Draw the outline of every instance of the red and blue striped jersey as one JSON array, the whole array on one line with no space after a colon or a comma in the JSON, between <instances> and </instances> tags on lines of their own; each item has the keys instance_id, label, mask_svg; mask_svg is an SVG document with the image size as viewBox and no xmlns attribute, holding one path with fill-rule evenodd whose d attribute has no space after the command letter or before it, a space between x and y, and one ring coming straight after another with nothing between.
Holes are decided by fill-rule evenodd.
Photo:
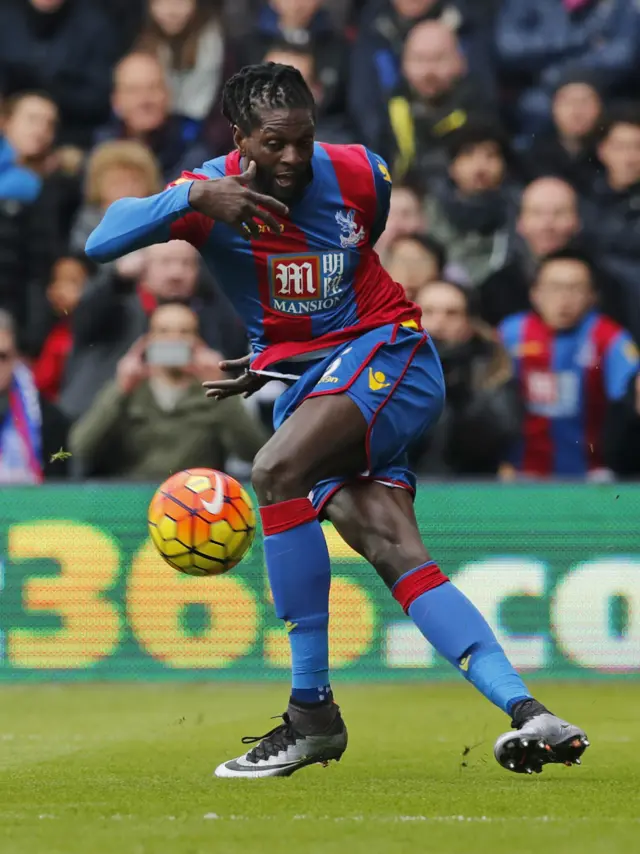
<instances>
[{"instance_id":1,"label":"red and blue striped jersey","mask_svg":"<svg viewBox=\"0 0 640 854\"><path fill-rule=\"evenodd\" d=\"M160 195L140 200L127 199L114 203L87 243L87 253L98 260L107 260L151 243L175 239L187 240L196 247L246 325L251 340L252 366L257 371L302 355L329 349L388 323L412 322L420 326L420 309L406 298L402 288L385 272L373 247L384 229L389 209L391 179L384 161L360 145L332 145L316 143L312 161L313 177L302 198L291 206L289 216L278 219L283 230L276 234L260 223L261 237L247 242L233 228L194 211L187 203L192 182L242 174L239 151L205 163L200 170L185 174Z\"/></svg>"},{"instance_id":2,"label":"red and blue striped jersey","mask_svg":"<svg viewBox=\"0 0 640 854\"><path fill-rule=\"evenodd\" d=\"M518 470L532 475L585 476L589 471L603 467L602 451L604 422L608 403L622 399L640 368L639 353L630 335L606 316L591 312L573 330L557 331L547 326L537 314L531 312L508 317L500 326L501 337L514 362L526 410L523 438L513 461Z\"/></svg>"}]
</instances>

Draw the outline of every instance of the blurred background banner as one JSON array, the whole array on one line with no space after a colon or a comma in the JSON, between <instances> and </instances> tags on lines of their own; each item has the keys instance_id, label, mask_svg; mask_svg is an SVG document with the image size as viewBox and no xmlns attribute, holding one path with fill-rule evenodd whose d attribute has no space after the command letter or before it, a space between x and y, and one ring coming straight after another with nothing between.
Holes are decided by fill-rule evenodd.
<instances>
[{"instance_id":1,"label":"blurred background banner","mask_svg":"<svg viewBox=\"0 0 640 854\"><path fill-rule=\"evenodd\" d=\"M144 510L153 492L152 486L73 486L17 487L0 494L0 676L1 680L210 679L288 679L288 642L270 603L259 539L240 567L225 576L204 579L182 576L163 564L148 540ZM530 676L569 678L640 677L640 486L625 485L539 485L429 484L420 487L415 507L423 534L435 558L484 612L515 665ZM346 547L329 525L325 527L334 567L331 613L332 667L342 679L417 679L456 678L420 637L371 568Z\"/></svg>"}]
</instances>

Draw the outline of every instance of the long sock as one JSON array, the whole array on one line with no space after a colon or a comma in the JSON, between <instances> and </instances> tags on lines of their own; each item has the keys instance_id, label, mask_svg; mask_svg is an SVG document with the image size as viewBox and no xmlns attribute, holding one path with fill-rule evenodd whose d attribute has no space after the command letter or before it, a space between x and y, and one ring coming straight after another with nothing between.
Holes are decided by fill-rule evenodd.
<instances>
[{"instance_id":1,"label":"long sock","mask_svg":"<svg viewBox=\"0 0 640 854\"><path fill-rule=\"evenodd\" d=\"M512 666L485 619L469 599L451 583L434 562L431 561L404 574L395 584L392 590L393 595L436 651L446 659L490 701L507 713L520 701L531 697L524 683Z\"/></svg>"},{"instance_id":2,"label":"long sock","mask_svg":"<svg viewBox=\"0 0 640 854\"><path fill-rule=\"evenodd\" d=\"M312 704L332 699L329 677L328 636L330 574L330 560L325 538L313 506L306 497L286 501L260 508L264 534L264 548L268 573L277 616L284 621L288 632L292 659L292 700L301 704Z\"/></svg>"}]
</instances>

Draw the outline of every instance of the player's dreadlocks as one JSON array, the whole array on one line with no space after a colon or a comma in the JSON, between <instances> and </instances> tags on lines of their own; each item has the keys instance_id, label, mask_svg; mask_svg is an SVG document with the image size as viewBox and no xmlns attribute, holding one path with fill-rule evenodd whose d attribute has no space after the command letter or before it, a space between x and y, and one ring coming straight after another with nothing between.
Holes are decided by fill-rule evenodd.
<instances>
[{"instance_id":1,"label":"player's dreadlocks","mask_svg":"<svg viewBox=\"0 0 640 854\"><path fill-rule=\"evenodd\" d=\"M315 100L301 73L294 67L271 62L244 67L226 82L223 92L223 114L232 125L237 125L243 132L248 134L259 125L261 111L268 109L288 108L293 109L299 108L311 110L315 119Z\"/></svg>"}]
</instances>

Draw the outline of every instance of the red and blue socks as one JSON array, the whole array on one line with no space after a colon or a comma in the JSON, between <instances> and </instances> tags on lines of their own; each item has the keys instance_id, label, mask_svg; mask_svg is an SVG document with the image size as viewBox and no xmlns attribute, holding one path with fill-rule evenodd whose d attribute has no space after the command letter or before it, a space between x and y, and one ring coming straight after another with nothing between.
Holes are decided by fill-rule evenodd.
<instances>
[{"instance_id":1,"label":"red and blue socks","mask_svg":"<svg viewBox=\"0 0 640 854\"><path fill-rule=\"evenodd\" d=\"M507 713L519 702L531 697L522 680L513 668L485 619L467 597L452 584L432 560L431 561L404 574L392 587L392 594L436 651L447 660L490 701Z\"/></svg>"},{"instance_id":2,"label":"red and blue socks","mask_svg":"<svg viewBox=\"0 0 640 854\"><path fill-rule=\"evenodd\" d=\"M277 616L284 621L289 637L292 661L292 701L302 705L330 701L332 697L329 681L328 634L330 581L331 577L330 560L325 538L312 503L306 498L298 498L266 506L260 508L264 534L264 549L268 574Z\"/></svg>"}]
</instances>

